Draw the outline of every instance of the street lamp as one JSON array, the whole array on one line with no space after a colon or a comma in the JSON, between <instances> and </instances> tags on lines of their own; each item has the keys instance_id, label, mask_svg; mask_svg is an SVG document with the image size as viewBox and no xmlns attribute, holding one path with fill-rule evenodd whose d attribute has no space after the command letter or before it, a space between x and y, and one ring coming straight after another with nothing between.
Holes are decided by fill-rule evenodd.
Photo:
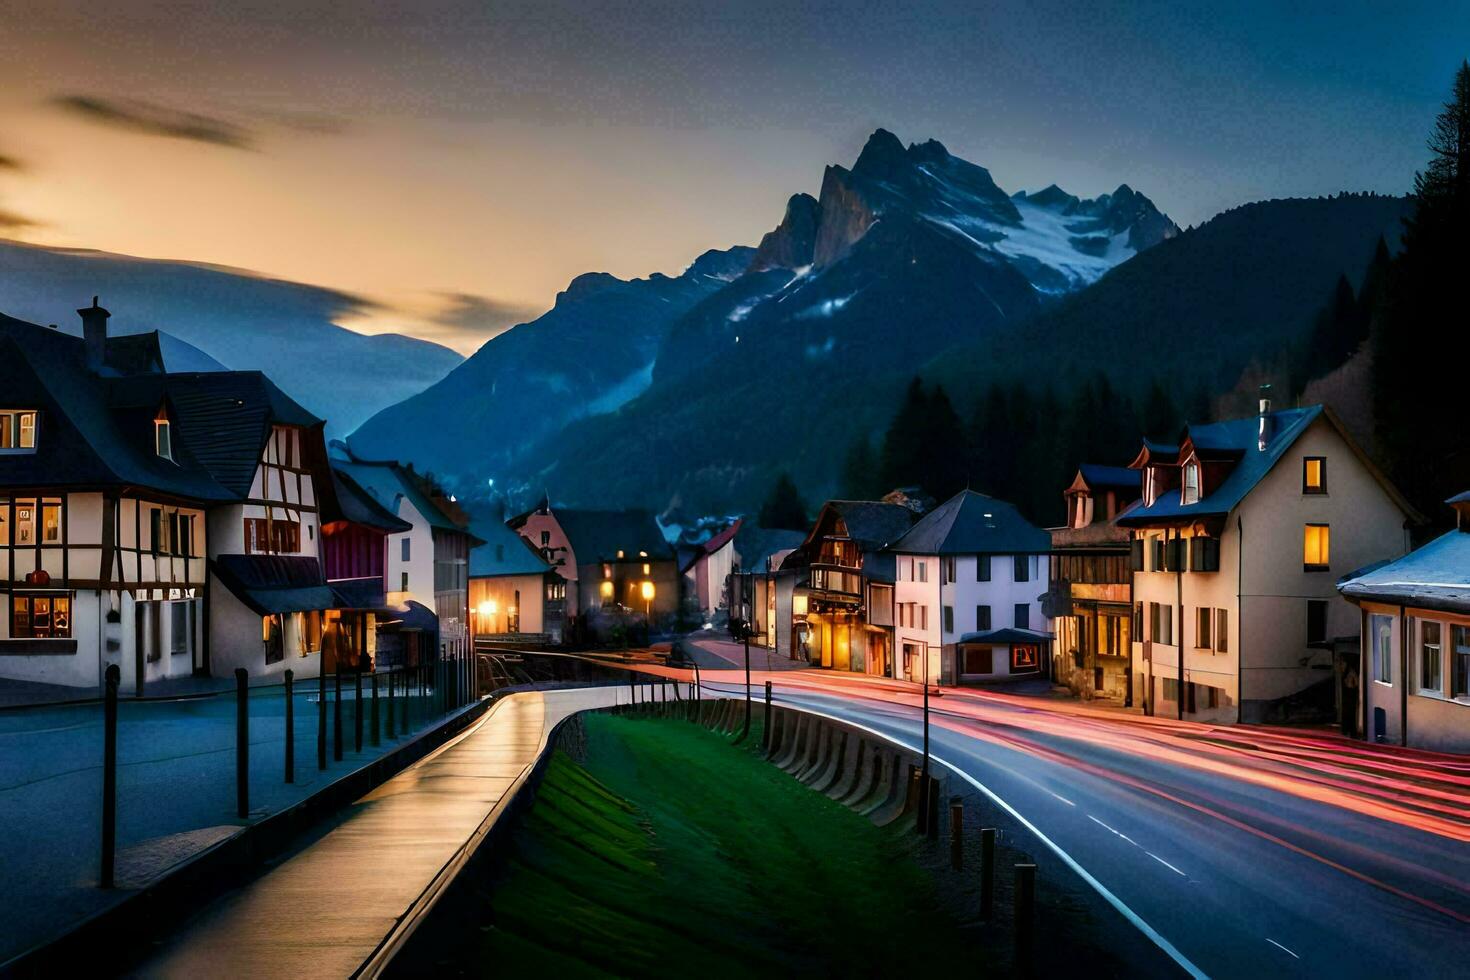
<instances>
[{"instance_id":1,"label":"street lamp","mask_svg":"<svg viewBox=\"0 0 1470 980\"><path fill-rule=\"evenodd\" d=\"M641 596L645 602L645 613L646 619L651 619L651 603L655 596L655 590L654 583L648 580L644 580L641 585Z\"/></svg>"}]
</instances>

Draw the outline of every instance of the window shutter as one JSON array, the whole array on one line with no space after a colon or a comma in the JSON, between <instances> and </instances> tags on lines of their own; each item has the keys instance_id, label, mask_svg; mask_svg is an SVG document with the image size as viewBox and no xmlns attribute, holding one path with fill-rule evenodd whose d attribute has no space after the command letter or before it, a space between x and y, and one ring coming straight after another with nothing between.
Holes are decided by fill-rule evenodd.
<instances>
[{"instance_id":1,"label":"window shutter","mask_svg":"<svg viewBox=\"0 0 1470 980\"><path fill-rule=\"evenodd\" d=\"M1171 571L1185 571L1185 553L1184 538L1173 538L1166 543L1165 554L1166 570Z\"/></svg>"},{"instance_id":2,"label":"window shutter","mask_svg":"<svg viewBox=\"0 0 1470 980\"><path fill-rule=\"evenodd\" d=\"M1142 538L1136 538L1131 542L1130 563L1129 562L1130 571L1144 571L1144 542Z\"/></svg>"}]
</instances>

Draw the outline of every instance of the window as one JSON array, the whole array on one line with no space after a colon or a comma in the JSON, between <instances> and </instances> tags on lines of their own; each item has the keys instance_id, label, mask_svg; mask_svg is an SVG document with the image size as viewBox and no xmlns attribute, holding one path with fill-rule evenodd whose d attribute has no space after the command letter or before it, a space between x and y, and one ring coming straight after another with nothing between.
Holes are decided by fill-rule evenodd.
<instances>
[{"instance_id":1,"label":"window","mask_svg":"<svg viewBox=\"0 0 1470 980\"><path fill-rule=\"evenodd\" d=\"M1016 582L1026 582L1030 580L1029 573L1029 564L1027 556L1022 555L1018 555L1013 557L1013 580Z\"/></svg>"},{"instance_id":2,"label":"window","mask_svg":"<svg viewBox=\"0 0 1470 980\"><path fill-rule=\"evenodd\" d=\"M1161 534L1150 538L1152 554L1151 571L1162 571L1166 569L1166 540Z\"/></svg>"},{"instance_id":3,"label":"window","mask_svg":"<svg viewBox=\"0 0 1470 980\"><path fill-rule=\"evenodd\" d=\"M540 532L540 542L542 547L549 547L550 543L550 535L549 531L543 531Z\"/></svg>"},{"instance_id":4,"label":"window","mask_svg":"<svg viewBox=\"0 0 1470 980\"><path fill-rule=\"evenodd\" d=\"M171 428L170 421L161 410L159 414L155 419L155 447L156 455L173 462L171 446Z\"/></svg>"},{"instance_id":5,"label":"window","mask_svg":"<svg viewBox=\"0 0 1470 980\"><path fill-rule=\"evenodd\" d=\"M45 503L42 507L42 543L60 543L61 537L61 508L59 503Z\"/></svg>"},{"instance_id":6,"label":"window","mask_svg":"<svg viewBox=\"0 0 1470 980\"><path fill-rule=\"evenodd\" d=\"M1373 680L1385 684L1392 684L1392 645L1393 617L1389 615L1374 614L1370 616L1371 666Z\"/></svg>"},{"instance_id":7,"label":"window","mask_svg":"<svg viewBox=\"0 0 1470 980\"><path fill-rule=\"evenodd\" d=\"M180 515L177 511L170 516L170 523L172 543L172 553L186 557L193 557L193 515Z\"/></svg>"},{"instance_id":8,"label":"window","mask_svg":"<svg viewBox=\"0 0 1470 980\"><path fill-rule=\"evenodd\" d=\"M280 662L284 659L284 633L282 620L279 615L264 616L262 622L265 663L269 664Z\"/></svg>"},{"instance_id":9,"label":"window","mask_svg":"<svg viewBox=\"0 0 1470 980\"><path fill-rule=\"evenodd\" d=\"M1143 603L1137 600L1133 605L1132 636L1142 639L1144 635L1143 622Z\"/></svg>"},{"instance_id":10,"label":"window","mask_svg":"<svg viewBox=\"0 0 1470 980\"><path fill-rule=\"evenodd\" d=\"M322 643L323 625L323 611L305 611L301 623L301 648L300 655L304 657L309 653L320 651Z\"/></svg>"},{"instance_id":11,"label":"window","mask_svg":"<svg viewBox=\"0 0 1470 980\"><path fill-rule=\"evenodd\" d=\"M917 581L922 583L927 582L927 561L916 561L915 563L917 574Z\"/></svg>"},{"instance_id":12,"label":"window","mask_svg":"<svg viewBox=\"0 0 1470 980\"><path fill-rule=\"evenodd\" d=\"M954 611L953 606L946 605L942 607L943 625L944 632L954 632Z\"/></svg>"},{"instance_id":13,"label":"window","mask_svg":"<svg viewBox=\"0 0 1470 980\"><path fill-rule=\"evenodd\" d=\"M1130 544L1130 554L1129 571L1144 571L1144 541L1140 538L1135 538Z\"/></svg>"},{"instance_id":14,"label":"window","mask_svg":"<svg viewBox=\"0 0 1470 980\"><path fill-rule=\"evenodd\" d=\"M164 539L164 531L163 512L156 508L150 510L150 537L152 554L156 555L167 553L167 545Z\"/></svg>"},{"instance_id":15,"label":"window","mask_svg":"<svg viewBox=\"0 0 1470 980\"><path fill-rule=\"evenodd\" d=\"M71 636L70 614L71 594L36 595L16 592L11 598L11 638L67 638Z\"/></svg>"},{"instance_id":16,"label":"window","mask_svg":"<svg viewBox=\"0 0 1470 980\"><path fill-rule=\"evenodd\" d=\"M15 501L15 520L14 545L35 545L36 510L36 501L32 499Z\"/></svg>"},{"instance_id":17,"label":"window","mask_svg":"<svg viewBox=\"0 0 1470 980\"><path fill-rule=\"evenodd\" d=\"M1470 626L1456 625L1451 628L1451 640L1452 644L1450 670L1451 685L1449 693L1451 697L1464 699L1470 696Z\"/></svg>"},{"instance_id":18,"label":"window","mask_svg":"<svg viewBox=\"0 0 1470 980\"><path fill-rule=\"evenodd\" d=\"M984 631L992 628L991 621L991 607L988 605L978 605L976 611L976 627L977 631Z\"/></svg>"},{"instance_id":19,"label":"window","mask_svg":"<svg viewBox=\"0 0 1470 980\"><path fill-rule=\"evenodd\" d=\"M990 674L994 668L992 647L984 647L966 646L964 650L964 673L971 674Z\"/></svg>"},{"instance_id":20,"label":"window","mask_svg":"<svg viewBox=\"0 0 1470 980\"><path fill-rule=\"evenodd\" d=\"M648 563L643 563L642 568L642 574L646 576L651 575L651 565Z\"/></svg>"},{"instance_id":21,"label":"window","mask_svg":"<svg viewBox=\"0 0 1470 980\"><path fill-rule=\"evenodd\" d=\"M300 552L301 525L297 522L284 519L248 518L244 519L244 532L246 552L264 554L286 554Z\"/></svg>"},{"instance_id":22,"label":"window","mask_svg":"<svg viewBox=\"0 0 1470 980\"><path fill-rule=\"evenodd\" d=\"M1182 501L1185 505L1197 503L1200 498L1200 476L1199 467L1196 462L1191 461L1184 467L1183 484L1183 494Z\"/></svg>"},{"instance_id":23,"label":"window","mask_svg":"<svg viewBox=\"0 0 1470 980\"><path fill-rule=\"evenodd\" d=\"M1215 651L1222 653L1228 652L1228 609L1216 609Z\"/></svg>"},{"instance_id":24,"label":"window","mask_svg":"<svg viewBox=\"0 0 1470 980\"><path fill-rule=\"evenodd\" d=\"M1161 678L1162 686L1162 700L1173 702L1179 701L1179 680L1176 678L1166 678Z\"/></svg>"},{"instance_id":25,"label":"window","mask_svg":"<svg viewBox=\"0 0 1470 980\"><path fill-rule=\"evenodd\" d=\"M612 579L612 568L611 564L603 564L602 569L604 579Z\"/></svg>"},{"instance_id":26,"label":"window","mask_svg":"<svg viewBox=\"0 0 1470 980\"><path fill-rule=\"evenodd\" d=\"M1220 543L1218 538L1199 536L1189 539L1190 571L1212 572L1219 570L1219 549Z\"/></svg>"},{"instance_id":27,"label":"window","mask_svg":"<svg viewBox=\"0 0 1470 980\"><path fill-rule=\"evenodd\" d=\"M401 573L401 586L400 591L406 592L409 591L409 573L405 571Z\"/></svg>"},{"instance_id":28,"label":"window","mask_svg":"<svg viewBox=\"0 0 1470 980\"><path fill-rule=\"evenodd\" d=\"M1196 608L1196 649L1213 650L1212 631L1214 612L1213 608L1200 607Z\"/></svg>"},{"instance_id":29,"label":"window","mask_svg":"<svg viewBox=\"0 0 1470 980\"><path fill-rule=\"evenodd\" d=\"M192 601L170 602L170 656L186 655L190 652L191 642L191 619Z\"/></svg>"},{"instance_id":30,"label":"window","mask_svg":"<svg viewBox=\"0 0 1470 980\"><path fill-rule=\"evenodd\" d=\"M1034 645L1018 645L1011 648L1011 666L1012 672L1036 670L1039 664L1039 649Z\"/></svg>"},{"instance_id":31,"label":"window","mask_svg":"<svg viewBox=\"0 0 1470 980\"><path fill-rule=\"evenodd\" d=\"M600 586L600 594L603 599L612 599L614 592L614 586L612 582L608 580L604 580Z\"/></svg>"},{"instance_id":32,"label":"window","mask_svg":"<svg viewBox=\"0 0 1470 980\"><path fill-rule=\"evenodd\" d=\"M1328 602L1324 600L1307 600L1307 618L1306 641L1309 645L1325 643L1327 639Z\"/></svg>"},{"instance_id":33,"label":"window","mask_svg":"<svg viewBox=\"0 0 1470 980\"><path fill-rule=\"evenodd\" d=\"M1306 524L1304 528L1304 555L1303 560L1304 570L1311 571L1326 570L1329 566L1330 527L1324 524Z\"/></svg>"},{"instance_id":34,"label":"window","mask_svg":"<svg viewBox=\"0 0 1470 980\"><path fill-rule=\"evenodd\" d=\"M956 581L956 559L952 556L946 556L941 559L942 578L941 579L942 583L947 584L952 583Z\"/></svg>"},{"instance_id":35,"label":"window","mask_svg":"<svg viewBox=\"0 0 1470 980\"><path fill-rule=\"evenodd\" d=\"M1439 694L1442 690L1441 649L1441 625L1437 622L1425 621L1420 623L1420 664L1421 668L1420 685L1421 691Z\"/></svg>"},{"instance_id":36,"label":"window","mask_svg":"<svg viewBox=\"0 0 1470 980\"><path fill-rule=\"evenodd\" d=\"M33 411L5 410L0 412L0 452L10 452L14 453L33 452L36 447L37 413Z\"/></svg>"},{"instance_id":37,"label":"window","mask_svg":"<svg viewBox=\"0 0 1470 980\"><path fill-rule=\"evenodd\" d=\"M1172 633L1172 607L1158 603L1150 603L1151 625L1151 638L1154 642L1170 646L1173 642Z\"/></svg>"},{"instance_id":38,"label":"window","mask_svg":"<svg viewBox=\"0 0 1470 980\"><path fill-rule=\"evenodd\" d=\"M927 631L928 627L927 618L927 605L920 605L918 608L920 620L919 623L919 629Z\"/></svg>"},{"instance_id":39,"label":"window","mask_svg":"<svg viewBox=\"0 0 1470 980\"><path fill-rule=\"evenodd\" d=\"M401 541L401 561L408 562L411 560L411 539L405 536Z\"/></svg>"},{"instance_id":40,"label":"window","mask_svg":"<svg viewBox=\"0 0 1470 980\"><path fill-rule=\"evenodd\" d=\"M1016 603L1013 612L1014 617L1013 624L1016 628L1029 629L1030 606L1029 603Z\"/></svg>"},{"instance_id":41,"label":"window","mask_svg":"<svg viewBox=\"0 0 1470 980\"><path fill-rule=\"evenodd\" d=\"M991 581L991 556L987 554L977 555L977 581L984 582Z\"/></svg>"},{"instance_id":42,"label":"window","mask_svg":"<svg viewBox=\"0 0 1470 980\"><path fill-rule=\"evenodd\" d=\"M1325 470L1326 462L1325 457L1317 456L1313 457L1305 457L1303 461L1303 469L1302 490L1304 494L1323 494L1327 493L1326 486Z\"/></svg>"}]
</instances>

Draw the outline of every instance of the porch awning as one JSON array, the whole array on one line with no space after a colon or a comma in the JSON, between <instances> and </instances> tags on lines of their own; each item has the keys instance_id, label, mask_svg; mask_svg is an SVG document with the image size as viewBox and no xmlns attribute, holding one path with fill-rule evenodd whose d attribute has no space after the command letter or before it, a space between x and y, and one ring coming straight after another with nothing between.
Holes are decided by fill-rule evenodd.
<instances>
[{"instance_id":1,"label":"porch awning","mask_svg":"<svg viewBox=\"0 0 1470 980\"><path fill-rule=\"evenodd\" d=\"M221 555L209 563L222 584L248 608L260 616L329 609L336 605L333 592L326 583L317 558L301 556L254 555Z\"/></svg>"},{"instance_id":2,"label":"porch awning","mask_svg":"<svg viewBox=\"0 0 1470 980\"><path fill-rule=\"evenodd\" d=\"M1054 638L1052 633L1020 628L1010 627L974 632L962 635L957 642L962 644L969 643L976 643L998 645L1011 645L1048 642Z\"/></svg>"},{"instance_id":3,"label":"porch awning","mask_svg":"<svg viewBox=\"0 0 1470 980\"><path fill-rule=\"evenodd\" d=\"M343 610L363 610L374 611L387 609L387 602L382 578L361 578L333 581L329 586L334 596L334 607Z\"/></svg>"}]
</instances>

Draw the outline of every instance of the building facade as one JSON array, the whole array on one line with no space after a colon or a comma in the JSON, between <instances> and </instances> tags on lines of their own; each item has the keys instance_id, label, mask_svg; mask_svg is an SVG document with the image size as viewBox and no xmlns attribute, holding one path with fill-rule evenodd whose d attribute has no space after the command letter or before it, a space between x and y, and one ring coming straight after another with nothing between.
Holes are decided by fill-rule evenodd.
<instances>
[{"instance_id":1,"label":"building facade","mask_svg":"<svg viewBox=\"0 0 1470 980\"><path fill-rule=\"evenodd\" d=\"M1133 604L1132 642L1134 702L1153 714L1219 722L1283 720L1332 717L1336 646L1357 644L1358 615L1333 588L1339 574L1405 552L1413 510L1367 459L1329 410L1319 407L1273 411L1264 399L1258 416L1188 427L1179 445L1146 444L1132 465L1141 472L1141 502L1116 520L1132 534Z\"/></svg>"},{"instance_id":2,"label":"building facade","mask_svg":"<svg viewBox=\"0 0 1470 980\"><path fill-rule=\"evenodd\" d=\"M1042 606L1050 575L1050 537L1030 523L1011 504L966 489L930 512L886 549L896 558L895 633L898 675L909 680L953 685L1040 675L1045 671L1051 638Z\"/></svg>"},{"instance_id":3,"label":"building facade","mask_svg":"<svg viewBox=\"0 0 1470 980\"><path fill-rule=\"evenodd\" d=\"M1131 599L1130 531L1117 525L1116 518L1139 499L1141 471L1124 467L1083 464L1065 493L1068 519L1066 527L1052 529L1050 616L1055 634L1052 678L1085 700L1101 697L1131 706Z\"/></svg>"},{"instance_id":4,"label":"building facade","mask_svg":"<svg viewBox=\"0 0 1470 980\"><path fill-rule=\"evenodd\" d=\"M1360 609L1361 634L1357 729L1372 740L1445 752L1470 753L1470 493L1462 493L1447 502L1456 510L1456 528L1403 557L1347 578L1337 585L1341 594Z\"/></svg>"},{"instance_id":5,"label":"building facade","mask_svg":"<svg viewBox=\"0 0 1470 980\"><path fill-rule=\"evenodd\" d=\"M567 584L532 544L514 530L496 520L474 525L475 534L482 541L470 553L469 580L473 634L477 639L500 643L521 643L533 645L559 644L563 642L566 613Z\"/></svg>"}]
</instances>

